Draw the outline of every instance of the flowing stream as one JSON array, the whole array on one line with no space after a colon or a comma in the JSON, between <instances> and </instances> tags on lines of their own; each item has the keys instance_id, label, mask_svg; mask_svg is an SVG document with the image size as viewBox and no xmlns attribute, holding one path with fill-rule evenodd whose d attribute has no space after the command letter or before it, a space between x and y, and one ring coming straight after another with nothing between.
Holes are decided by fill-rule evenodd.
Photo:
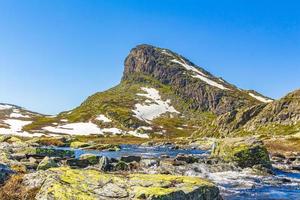
<instances>
[{"instance_id":1,"label":"flowing stream","mask_svg":"<svg viewBox=\"0 0 300 200\"><path fill-rule=\"evenodd\" d=\"M275 175L264 176L254 175L247 170L233 171L229 171L210 173L206 165L202 163L196 165L200 170L197 172L192 172L188 171L185 175L197 176L209 179L215 183L219 187L224 200L286 200L290 199L295 200L300 200L300 173L286 172L276 169L274 169ZM187 154L200 157L209 155L208 151L196 149L190 149L184 150L171 148L171 146L165 146L145 147L134 145L121 145L122 149L119 151L99 151L89 150L73 149L77 158L78 158L83 154L89 153L101 156L106 156L112 158L118 158L129 155L137 155L146 158L158 158L162 155L167 155L171 157L174 157L179 154ZM70 150L70 148L58 148L61 149L66 149Z\"/></svg>"}]
</instances>

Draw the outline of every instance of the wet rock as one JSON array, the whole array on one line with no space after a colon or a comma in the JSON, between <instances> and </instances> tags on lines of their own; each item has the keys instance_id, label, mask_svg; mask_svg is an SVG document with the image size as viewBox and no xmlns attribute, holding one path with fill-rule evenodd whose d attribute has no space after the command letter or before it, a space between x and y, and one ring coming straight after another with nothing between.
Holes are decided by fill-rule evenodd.
<instances>
[{"instance_id":1,"label":"wet rock","mask_svg":"<svg viewBox=\"0 0 300 200\"><path fill-rule=\"evenodd\" d=\"M90 166L90 162L88 160L84 160L74 159L75 158L66 160L66 164L71 167L74 168L85 168L89 166Z\"/></svg>"},{"instance_id":2,"label":"wet rock","mask_svg":"<svg viewBox=\"0 0 300 200\"><path fill-rule=\"evenodd\" d=\"M140 162L141 161L141 157L139 156L122 156L120 160L127 163L134 162Z\"/></svg>"},{"instance_id":3,"label":"wet rock","mask_svg":"<svg viewBox=\"0 0 300 200\"><path fill-rule=\"evenodd\" d=\"M177 161L181 161L191 164L189 163L194 163L198 161L198 159L191 155L178 154L175 159Z\"/></svg>"},{"instance_id":4,"label":"wet rock","mask_svg":"<svg viewBox=\"0 0 300 200\"><path fill-rule=\"evenodd\" d=\"M127 163L123 161L119 161L114 167L114 170L117 171L128 171L129 169L129 167Z\"/></svg>"},{"instance_id":5,"label":"wet rock","mask_svg":"<svg viewBox=\"0 0 300 200\"><path fill-rule=\"evenodd\" d=\"M270 169L271 165L268 152L262 142L254 138L228 138L226 139L222 139L217 142L215 147L211 153L212 157L217 157L222 159L227 162L232 162L237 163L238 166L243 168L252 167L255 165L262 165Z\"/></svg>"},{"instance_id":6,"label":"wet rock","mask_svg":"<svg viewBox=\"0 0 300 200\"><path fill-rule=\"evenodd\" d=\"M71 150L60 149L52 148L42 148L38 147L37 149L36 147L36 156L45 157L45 156L52 157L53 157L70 158L75 157L75 152ZM33 156L34 158L34 155L30 155Z\"/></svg>"},{"instance_id":7,"label":"wet rock","mask_svg":"<svg viewBox=\"0 0 300 200\"><path fill-rule=\"evenodd\" d=\"M159 156L161 157L159 158L163 159L170 158L170 156L165 154L163 154Z\"/></svg>"},{"instance_id":8,"label":"wet rock","mask_svg":"<svg viewBox=\"0 0 300 200\"><path fill-rule=\"evenodd\" d=\"M84 154L80 156L79 160L87 160L91 166L92 165L98 164L99 160L99 156L92 154Z\"/></svg>"},{"instance_id":9,"label":"wet rock","mask_svg":"<svg viewBox=\"0 0 300 200\"><path fill-rule=\"evenodd\" d=\"M37 170L46 170L50 168L57 167L58 167L58 165L54 160L53 158L45 157L39 164L37 168Z\"/></svg>"},{"instance_id":10,"label":"wet rock","mask_svg":"<svg viewBox=\"0 0 300 200\"><path fill-rule=\"evenodd\" d=\"M102 171L110 171L112 167L110 163L109 158L105 156L102 156L99 161L99 169Z\"/></svg>"},{"instance_id":11,"label":"wet rock","mask_svg":"<svg viewBox=\"0 0 300 200\"><path fill-rule=\"evenodd\" d=\"M158 166L159 165L159 161L156 159L143 159L139 162L141 162L141 166L146 167Z\"/></svg>"},{"instance_id":12,"label":"wet rock","mask_svg":"<svg viewBox=\"0 0 300 200\"><path fill-rule=\"evenodd\" d=\"M93 144L91 145L90 145L86 147L85 147L81 149L94 150L104 150L113 151L117 151L121 150L121 149L120 145L110 144Z\"/></svg>"}]
</instances>

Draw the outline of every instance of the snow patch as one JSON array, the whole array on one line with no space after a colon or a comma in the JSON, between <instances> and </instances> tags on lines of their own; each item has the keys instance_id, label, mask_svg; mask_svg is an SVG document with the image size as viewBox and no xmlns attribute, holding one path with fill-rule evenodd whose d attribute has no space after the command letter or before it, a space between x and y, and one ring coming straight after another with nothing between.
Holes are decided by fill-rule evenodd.
<instances>
[{"instance_id":1,"label":"snow patch","mask_svg":"<svg viewBox=\"0 0 300 200\"><path fill-rule=\"evenodd\" d=\"M214 81L208 78L209 77L198 69L188 64L182 59L180 60L182 61L176 60L178 59L173 59L172 62L179 64L185 68L186 70L191 71L195 73L192 77L197 78L205 82L210 85L218 88L224 90L229 90L225 86ZM223 80L222 82L224 82Z\"/></svg>"},{"instance_id":2,"label":"snow patch","mask_svg":"<svg viewBox=\"0 0 300 200\"><path fill-rule=\"evenodd\" d=\"M175 57L173 55L167 52L168 51L164 49L163 51L162 49L162 53L171 57Z\"/></svg>"},{"instance_id":3,"label":"snow patch","mask_svg":"<svg viewBox=\"0 0 300 200\"><path fill-rule=\"evenodd\" d=\"M52 126L43 127L44 130L54 133L68 134L73 135L82 135L99 134L103 134L103 133L99 127L95 124L91 122L82 122L78 123L71 123L54 127Z\"/></svg>"},{"instance_id":4,"label":"snow patch","mask_svg":"<svg viewBox=\"0 0 300 200\"><path fill-rule=\"evenodd\" d=\"M30 133L23 131L22 130L23 127L33 122L31 121L25 121L17 119L5 119L7 120L3 120L3 122L9 125L9 128L0 128L0 134L9 135L15 135L23 137L39 137L45 134L39 133Z\"/></svg>"},{"instance_id":5,"label":"snow patch","mask_svg":"<svg viewBox=\"0 0 300 200\"><path fill-rule=\"evenodd\" d=\"M147 93L145 94L136 94L139 96L146 97L147 99L145 103L141 104L139 103L135 105L135 110L131 110L136 114L134 116L139 119L143 121L145 121L149 123L154 119L165 113L169 112L172 113L180 113L171 105L170 104L170 100L162 101L160 94L159 96L159 91L153 88L149 88L144 87L140 88Z\"/></svg>"},{"instance_id":6,"label":"snow patch","mask_svg":"<svg viewBox=\"0 0 300 200\"><path fill-rule=\"evenodd\" d=\"M96 120L102 121L106 123L112 122L112 120L106 117L106 116L102 114L98 116L97 116Z\"/></svg>"},{"instance_id":7,"label":"snow patch","mask_svg":"<svg viewBox=\"0 0 300 200\"><path fill-rule=\"evenodd\" d=\"M179 64L185 68L186 70L191 71L192 71L203 76L208 76L206 75L202 72L196 68L190 65L189 65L181 59L182 61L182 62L175 59L172 59L174 60L170 60L173 62Z\"/></svg>"},{"instance_id":8,"label":"snow patch","mask_svg":"<svg viewBox=\"0 0 300 200\"><path fill-rule=\"evenodd\" d=\"M105 133L119 134L122 134L123 132L123 131L117 128L105 128L101 130Z\"/></svg>"},{"instance_id":9,"label":"snow patch","mask_svg":"<svg viewBox=\"0 0 300 200\"><path fill-rule=\"evenodd\" d=\"M201 75L197 74L198 75L193 75L194 78L196 78L200 79L210 85L218 88L224 90L228 90L228 88L227 88L221 84L218 83L205 77Z\"/></svg>"},{"instance_id":10,"label":"snow patch","mask_svg":"<svg viewBox=\"0 0 300 200\"><path fill-rule=\"evenodd\" d=\"M136 137L143 138L149 138L149 135L147 134L138 132L138 130L133 130L135 131L129 131L128 134L129 134Z\"/></svg>"},{"instance_id":11,"label":"snow patch","mask_svg":"<svg viewBox=\"0 0 300 200\"><path fill-rule=\"evenodd\" d=\"M273 100L260 96L253 94L254 93L249 93L249 95L258 100L262 102L267 103L273 102Z\"/></svg>"},{"instance_id":12,"label":"snow patch","mask_svg":"<svg viewBox=\"0 0 300 200\"><path fill-rule=\"evenodd\" d=\"M20 113L18 113L14 112L10 114L10 118L30 118L30 116L28 115L24 115Z\"/></svg>"},{"instance_id":13,"label":"snow patch","mask_svg":"<svg viewBox=\"0 0 300 200\"><path fill-rule=\"evenodd\" d=\"M12 105L0 104L0 110L5 110L13 108L13 106Z\"/></svg>"}]
</instances>

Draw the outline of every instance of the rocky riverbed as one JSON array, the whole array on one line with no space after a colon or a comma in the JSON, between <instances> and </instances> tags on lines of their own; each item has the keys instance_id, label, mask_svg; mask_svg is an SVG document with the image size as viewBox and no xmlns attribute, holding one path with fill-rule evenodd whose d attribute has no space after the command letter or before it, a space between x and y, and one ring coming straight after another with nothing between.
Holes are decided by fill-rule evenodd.
<instances>
[{"instance_id":1,"label":"rocky riverbed","mask_svg":"<svg viewBox=\"0 0 300 200\"><path fill-rule=\"evenodd\" d=\"M133 145L89 144L76 141L71 141L67 138L61 138L51 145L45 145L45 139L38 139L24 140L15 137L5 136L0 139L0 180L2 184L0 192L2 199L108 199L222 199L300 199L300 155L296 154L289 157L279 154L269 155L262 142L254 138L240 138L220 140L210 143L211 149L205 148L201 144L176 145L169 143L154 143L150 142L139 145Z\"/></svg>"}]
</instances>

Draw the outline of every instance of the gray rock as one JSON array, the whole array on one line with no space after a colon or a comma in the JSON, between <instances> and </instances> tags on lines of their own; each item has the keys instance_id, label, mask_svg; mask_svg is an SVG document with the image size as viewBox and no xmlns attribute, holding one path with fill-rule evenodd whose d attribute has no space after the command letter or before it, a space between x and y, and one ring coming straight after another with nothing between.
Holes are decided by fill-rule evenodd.
<instances>
[{"instance_id":1,"label":"gray rock","mask_svg":"<svg viewBox=\"0 0 300 200\"><path fill-rule=\"evenodd\" d=\"M54 160L54 159L47 157L45 157L39 164L37 168L37 170L46 170L50 168L57 167L58 167L58 165Z\"/></svg>"},{"instance_id":2,"label":"gray rock","mask_svg":"<svg viewBox=\"0 0 300 200\"><path fill-rule=\"evenodd\" d=\"M109 160L108 157L104 156L102 156L99 161L99 169L103 171L107 171L111 170L111 165Z\"/></svg>"},{"instance_id":3,"label":"gray rock","mask_svg":"<svg viewBox=\"0 0 300 200\"><path fill-rule=\"evenodd\" d=\"M140 162L141 161L141 157L139 156L122 156L120 160L127 163L134 162Z\"/></svg>"}]
</instances>

